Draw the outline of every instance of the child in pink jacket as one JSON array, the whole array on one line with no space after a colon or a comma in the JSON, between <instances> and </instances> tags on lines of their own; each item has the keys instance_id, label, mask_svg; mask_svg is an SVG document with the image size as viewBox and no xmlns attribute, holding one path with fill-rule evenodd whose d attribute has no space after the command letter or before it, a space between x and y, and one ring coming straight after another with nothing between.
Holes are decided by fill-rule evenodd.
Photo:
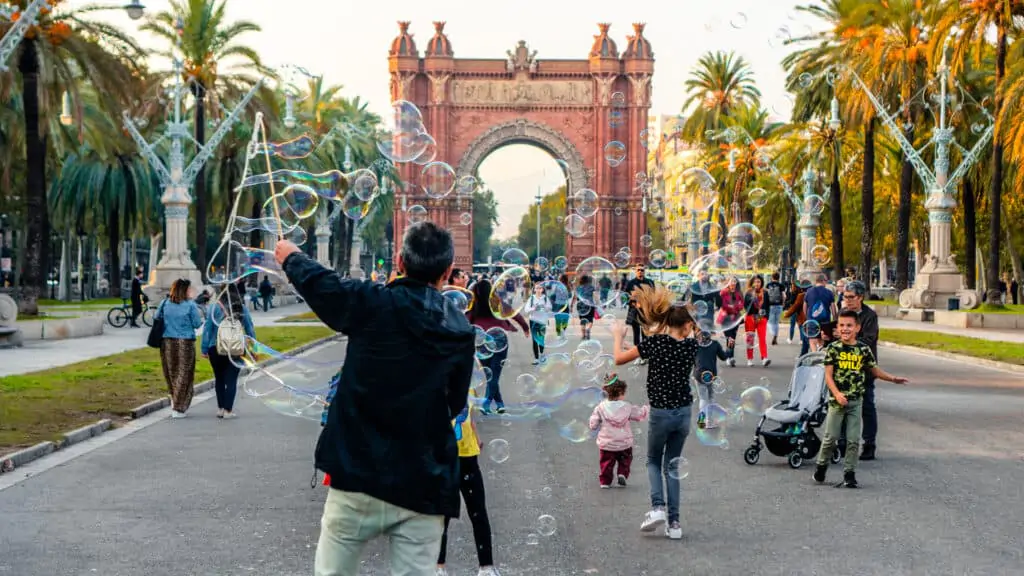
<instances>
[{"instance_id":1,"label":"child in pink jacket","mask_svg":"<svg viewBox=\"0 0 1024 576\"><path fill-rule=\"evenodd\" d=\"M616 374L610 374L605 377L604 390L607 396L595 409L589 420L590 430L599 430L597 437L597 444L600 449L600 468L599 481L602 489L610 488L617 462L618 466L617 482L621 486L626 486L632 460L633 434L630 424L631 421L641 422L647 418L650 406L637 407L625 400L627 385L624 381L619 380Z\"/></svg>"}]
</instances>

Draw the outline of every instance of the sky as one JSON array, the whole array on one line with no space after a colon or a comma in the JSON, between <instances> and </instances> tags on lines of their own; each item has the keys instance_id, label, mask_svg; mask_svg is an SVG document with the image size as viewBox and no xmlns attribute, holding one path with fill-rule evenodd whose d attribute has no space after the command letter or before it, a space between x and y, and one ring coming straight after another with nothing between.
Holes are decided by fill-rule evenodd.
<instances>
[{"instance_id":1,"label":"sky","mask_svg":"<svg viewBox=\"0 0 1024 576\"><path fill-rule=\"evenodd\" d=\"M298 65L315 74L322 74L328 84L342 84L345 96L360 96L373 111L387 117L390 108L387 51L398 31L397 20L407 20L421 53L433 32L432 20L447 21L446 31L456 57L500 58L520 40L525 40L539 58L587 58L599 22L611 22L610 34L622 52L635 21L648 23L643 35L651 42L655 58L651 114L678 114L685 99L684 83L690 70L704 51L733 50L750 61L766 108L787 118L791 105L786 97L781 59L793 48L780 46L783 26L794 36L801 36L818 24L793 9L800 3L783 0L690 0L634 2L591 0L584 2L520 0L482 4L475 0L353 2L343 0L227 0L228 20L246 19L261 25L262 31L241 37L271 66ZM529 146L509 146L491 154L480 168L482 178L496 191L501 222L496 235L501 238L514 234L522 215L540 186L546 193L560 184L554 161L547 154ZM155 46L154 40L137 31L138 25L118 11L104 14L102 18L136 34L143 46ZM168 0L142 0L150 14L168 8ZM93 2L69 0L69 9Z\"/></svg>"}]
</instances>

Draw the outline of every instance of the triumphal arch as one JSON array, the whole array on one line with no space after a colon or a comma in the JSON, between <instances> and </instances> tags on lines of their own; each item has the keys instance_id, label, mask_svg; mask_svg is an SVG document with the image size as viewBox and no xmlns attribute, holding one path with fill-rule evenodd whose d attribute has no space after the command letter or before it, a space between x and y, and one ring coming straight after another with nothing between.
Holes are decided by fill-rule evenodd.
<instances>
[{"instance_id":1,"label":"triumphal arch","mask_svg":"<svg viewBox=\"0 0 1024 576\"><path fill-rule=\"evenodd\" d=\"M587 220L595 229L580 237L566 236L566 255L572 265L594 254L609 257L625 245L639 251L639 239L647 230L641 192L635 184L636 174L646 172L646 135L654 60L650 44L643 36L644 24L636 24L621 55L609 34L610 24L600 24L587 59L544 59L524 41L519 41L500 59L456 58L442 22L434 22L434 31L421 58L407 22L399 22L399 33L388 51L392 101L405 100L415 103L423 114L425 127L438 143L436 160L448 163L461 175L475 174L480 164L492 151L514 142L539 146L557 159L567 175L570 211L572 194L583 187L594 189L600 198L598 212ZM406 189L398 191L395 205L394 224L395 244L399 246L408 221L402 207L417 204L427 207L430 219L452 231L456 241L456 264L465 268L472 264L472 225L459 222L469 200L453 194L443 199L428 199L419 183L422 167L412 162L398 165ZM606 147L614 141L621 156L614 167L606 158Z\"/></svg>"}]
</instances>

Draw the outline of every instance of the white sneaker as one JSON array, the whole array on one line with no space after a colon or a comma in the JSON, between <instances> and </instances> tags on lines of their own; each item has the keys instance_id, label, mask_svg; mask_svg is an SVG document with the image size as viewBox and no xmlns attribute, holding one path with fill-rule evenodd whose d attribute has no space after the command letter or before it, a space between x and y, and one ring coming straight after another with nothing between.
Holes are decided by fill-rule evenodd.
<instances>
[{"instance_id":1,"label":"white sneaker","mask_svg":"<svg viewBox=\"0 0 1024 576\"><path fill-rule=\"evenodd\" d=\"M640 528L644 532L652 532L665 523L667 519L665 509L656 508L646 513L644 520Z\"/></svg>"},{"instance_id":2,"label":"white sneaker","mask_svg":"<svg viewBox=\"0 0 1024 576\"><path fill-rule=\"evenodd\" d=\"M184 418L186 417L186 413L173 410L172 410L171 414L171 418L179 419L180 418Z\"/></svg>"},{"instance_id":3,"label":"white sneaker","mask_svg":"<svg viewBox=\"0 0 1024 576\"><path fill-rule=\"evenodd\" d=\"M481 567L478 572L478 576L500 576L499 572L492 565L487 567Z\"/></svg>"},{"instance_id":4,"label":"white sneaker","mask_svg":"<svg viewBox=\"0 0 1024 576\"><path fill-rule=\"evenodd\" d=\"M234 419L238 417L237 413L231 412L227 412L227 410L224 414L223 419Z\"/></svg>"},{"instance_id":5,"label":"white sneaker","mask_svg":"<svg viewBox=\"0 0 1024 576\"><path fill-rule=\"evenodd\" d=\"M793 342L791 338L787 338L786 342L788 343L786 344L792 344L792 342Z\"/></svg>"},{"instance_id":6,"label":"white sneaker","mask_svg":"<svg viewBox=\"0 0 1024 576\"><path fill-rule=\"evenodd\" d=\"M441 566L437 566L435 576L448 576L448 573L445 567Z\"/></svg>"},{"instance_id":7,"label":"white sneaker","mask_svg":"<svg viewBox=\"0 0 1024 576\"><path fill-rule=\"evenodd\" d=\"M751 360L747 360L747 366L749 367L753 367L754 365L753 361Z\"/></svg>"},{"instance_id":8,"label":"white sneaker","mask_svg":"<svg viewBox=\"0 0 1024 576\"><path fill-rule=\"evenodd\" d=\"M677 521L670 524L666 524L665 530L665 534L669 539L678 540L682 538L682 531L680 523Z\"/></svg>"},{"instance_id":9,"label":"white sneaker","mask_svg":"<svg viewBox=\"0 0 1024 576\"><path fill-rule=\"evenodd\" d=\"M600 487L602 489L610 489L611 486L607 484L601 484Z\"/></svg>"},{"instance_id":10,"label":"white sneaker","mask_svg":"<svg viewBox=\"0 0 1024 576\"><path fill-rule=\"evenodd\" d=\"M767 358L766 358L762 360L762 366L766 367L770 366L771 362L771 360Z\"/></svg>"}]
</instances>

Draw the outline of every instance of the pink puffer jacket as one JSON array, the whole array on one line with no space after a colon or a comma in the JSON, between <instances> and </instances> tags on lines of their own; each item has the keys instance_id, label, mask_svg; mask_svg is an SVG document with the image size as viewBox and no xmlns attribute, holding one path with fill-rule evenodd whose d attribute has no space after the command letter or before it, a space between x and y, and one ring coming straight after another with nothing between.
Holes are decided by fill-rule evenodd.
<instances>
[{"instance_id":1,"label":"pink puffer jacket","mask_svg":"<svg viewBox=\"0 0 1024 576\"><path fill-rule=\"evenodd\" d=\"M600 449L611 451L620 451L633 447L633 432L628 422L632 421L640 422L647 418L649 411L649 406L638 407L626 401L618 400L612 401L604 400L595 409L589 420L590 430L599 430L597 438L597 444Z\"/></svg>"}]
</instances>

